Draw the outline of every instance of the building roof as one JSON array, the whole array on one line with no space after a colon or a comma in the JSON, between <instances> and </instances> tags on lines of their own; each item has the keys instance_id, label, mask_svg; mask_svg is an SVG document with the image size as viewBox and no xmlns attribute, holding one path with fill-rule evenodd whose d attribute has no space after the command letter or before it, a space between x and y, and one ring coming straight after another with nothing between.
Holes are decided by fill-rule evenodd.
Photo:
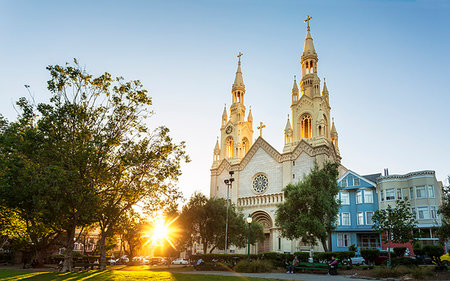
<instances>
[{"instance_id":1,"label":"building roof","mask_svg":"<svg viewBox=\"0 0 450 281\"><path fill-rule=\"evenodd\" d=\"M377 179L382 175L381 173L377 173L375 174L364 175L361 177L365 178L370 181L376 183Z\"/></svg>"}]
</instances>

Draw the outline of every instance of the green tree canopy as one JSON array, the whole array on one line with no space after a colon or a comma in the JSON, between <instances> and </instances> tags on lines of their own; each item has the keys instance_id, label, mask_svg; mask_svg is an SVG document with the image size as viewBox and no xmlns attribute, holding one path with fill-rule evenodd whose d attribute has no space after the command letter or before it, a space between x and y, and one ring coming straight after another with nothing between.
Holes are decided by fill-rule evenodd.
<instances>
[{"instance_id":1,"label":"green tree canopy","mask_svg":"<svg viewBox=\"0 0 450 281\"><path fill-rule=\"evenodd\" d=\"M200 242L203 246L204 253L207 253L209 247L211 253L216 248L223 250L225 247L226 204L226 200L219 198L209 198L199 193L195 193L190 199L188 203L183 208L179 220L179 226L184 232L184 236L180 237L184 242L185 246L187 243L191 244L195 241ZM228 241L229 245L233 245L239 247L245 247L247 243L248 227L243 214L237 211L235 205L231 204L228 211L229 216L228 227ZM264 237L262 225L256 222L252 222L250 232L250 242L253 246L256 242L264 240Z\"/></svg>"},{"instance_id":2,"label":"green tree canopy","mask_svg":"<svg viewBox=\"0 0 450 281\"><path fill-rule=\"evenodd\" d=\"M284 194L284 201L277 206L276 215L276 224L280 228L282 236L292 239L300 239L304 242L315 244L320 240L326 252L328 250L327 241L334 227L333 224L338 213L339 205L336 199L339 189L337 182L338 172L338 164L329 162L324 164L320 169L317 164L300 182L288 184L283 190Z\"/></svg>"},{"instance_id":3,"label":"green tree canopy","mask_svg":"<svg viewBox=\"0 0 450 281\"><path fill-rule=\"evenodd\" d=\"M415 216L411 213L409 202L402 200L397 200L394 208L390 205L385 209L377 210L372 217L373 223L372 228L381 234L385 234L382 240L388 243L388 247L389 261L391 261L391 242L398 243L406 243L413 239L413 230L416 224Z\"/></svg>"},{"instance_id":4,"label":"green tree canopy","mask_svg":"<svg viewBox=\"0 0 450 281\"><path fill-rule=\"evenodd\" d=\"M73 65L60 66L56 65L47 67L51 77L48 83L48 89L52 95L50 102L32 106L24 99L19 100L19 105L23 112L18 121L7 125L2 120L4 135L0 141L2 151L0 165L6 169L1 175L0 200L5 200L8 207L16 207L24 215L29 214L59 231L64 231L66 239L65 244L66 250L63 271L70 271L72 267L72 253L76 230L91 224L97 221L101 231L100 248L102 268L106 265L105 250L105 240L113 234L114 228L121 215L138 202L150 202L155 205L163 199L173 199L178 197L178 193L173 183L181 173L180 162L189 160L184 151L185 147L184 143L174 144L167 128L161 127L152 132L148 129L145 120L152 115L151 107L151 98L138 80L126 81L122 77L113 78L108 72L96 77L87 73L75 60Z\"/></svg>"}]
</instances>

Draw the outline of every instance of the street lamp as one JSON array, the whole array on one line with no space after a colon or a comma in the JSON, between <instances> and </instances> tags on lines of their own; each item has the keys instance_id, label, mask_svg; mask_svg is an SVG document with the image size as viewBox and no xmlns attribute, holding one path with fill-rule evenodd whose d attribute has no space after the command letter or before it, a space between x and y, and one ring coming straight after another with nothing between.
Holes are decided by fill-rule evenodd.
<instances>
[{"instance_id":1,"label":"street lamp","mask_svg":"<svg viewBox=\"0 0 450 281\"><path fill-rule=\"evenodd\" d=\"M249 214L246 220L247 220L248 226L248 262L250 262L250 227L252 222L252 218L250 214Z\"/></svg>"},{"instance_id":2,"label":"street lamp","mask_svg":"<svg viewBox=\"0 0 450 281\"><path fill-rule=\"evenodd\" d=\"M226 255L227 252L228 234L228 218L229 200L229 191L232 186L232 182L234 181L234 178L232 177L234 173L234 171L229 171L230 178L229 179L225 179L224 182L227 186L227 197L226 216L226 220L225 239L225 245L224 249Z\"/></svg>"}]
</instances>

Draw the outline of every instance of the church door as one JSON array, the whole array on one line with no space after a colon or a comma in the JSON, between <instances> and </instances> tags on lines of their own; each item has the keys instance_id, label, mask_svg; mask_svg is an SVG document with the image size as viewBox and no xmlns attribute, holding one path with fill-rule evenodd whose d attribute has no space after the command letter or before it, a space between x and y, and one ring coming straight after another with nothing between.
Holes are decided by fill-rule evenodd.
<instances>
[{"instance_id":1,"label":"church door","mask_svg":"<svg viewBox=\"0 0 450 281\"><path fill-rule=\"evenodd\" d=\"M271 242L270 233L265 233L265 237L264 241L258 243L258 253L270 252L270 244Z\"/></svg>"}]
</instances>

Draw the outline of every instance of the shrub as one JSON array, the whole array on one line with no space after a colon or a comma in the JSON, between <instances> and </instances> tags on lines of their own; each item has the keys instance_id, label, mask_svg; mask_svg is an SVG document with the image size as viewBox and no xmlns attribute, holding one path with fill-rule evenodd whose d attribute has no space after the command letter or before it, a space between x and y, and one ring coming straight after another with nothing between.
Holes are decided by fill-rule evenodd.
<instances>
[{"instance_id":1,"label":"shrub","mask_svg":"<svg viewBox=\"0 0 450 281\"><path fill-rule=\"evenodd\" d=\"M357 246L354 244L353 244L347 248L349 249L347 250L355 252L357 251Z\"/></svg>"},{"instance_id":2,"label":"shrub","mask_svg":"<svg viewBox=\"0 0 450 281\"><path fill-rule=\"evenodd\" d=\"M405 254L407 248L405 247L394 247L393 250L396 256L399 257L403 257Z\"/></svg>"},{"instance_id":3,"label":"shrub","mask_svg":"<svg viewBox=\"0 0 450 281\"><path fill-rule=\"evenodd\" d=\"M429 267L415 267L417 268L413 268L410 273L414 278L419 279L423 279L428 276L432 276L433 274L433 273Z\"/></svg>"},{"instance_id":4,"label":"shrub","mask_svg":"<svg viewBox=\"0 0 450 281\"><path fill-rule=\"evenodd\" d=\"M308 262L309 256L310 258L310 253L308 252L295 252L294 255L297 256L300 262Z\"/></svg>"},{"instance_id":5,"label":"shrub","mask_svg":"<svg viewBox=\"0 0 450 281\"><path fill-rule=\"evenodd\" d=\"M426 255L427 255L431 258L433 262L439 266L443 265L442 264L440 257L441 256L445 253L444 249L440 246L434 245L425 245L423 248L424 251Z\"/></svg>"},{"instance_id":6,"label":"shrub","mask_svg":"<svg viewBox=\"0 0 450 281\"><path fill-rule=\"evenodd\" d=\"M314 252L313 254L313 258L315 262L328 263L330 260L331 262L331 256L335 255L334 253L330 252Z\"/></svg>"},{"instance_id":7,"label":"shrub","mask_svg":"<svg viewBox=\"0 0 450 281\"><path fill-rule=\"evenodd\" d=\"M379 278L398 277L405 275L409 271L406 271L403 267L399 267L391 268L385 266L381 266L373 269L371 272L373 276L374 277Z\"/></svg>"},{"instance_id":8,"label":"shrub","mask_svg":"<svg viewBox=\"0 0 450 281\"><path fill-rule=\"evenodd\" d=\"M403 257L397 257L391 259L391 265L392 267L399 266L407 266L409 267L418 265L418 261L415 259ZM387 261L383 262L386 263Z\"/></svg>"},{"instance_id":9,"label":"shrub","mask_svg":"<svg viewBox=\"0 0 450 281\"><path fill-rule=\"evenodd\" d=\"M273 260L280 259L280 253L272 252L266 252L261 254L260 255L259 253L258 258L266 260Z\"/></svg>"},{"instance_id":10,"label":"shrub","mask_svg":"<svg viewBox=\"0 0 450 281\"><path fill-rule=\"evenodd\" d=\"M248 261L240 261L234 268L235 272L251 273L255 273L270 272L273 270L273 266L271 262L267 260L257 260L259 261L254 261L249 263Z\"/></svg>"},{"instance_id":11,"label":"shrub","mask_svg":"<svg viewBox=\"0 0 450 281\"><path fill-rule=\"evenodd\" d=\"M361 251L361 255L368 263L373 265L374 264L376 259L380 256L380 251L377 249L362 249Z\"/></svg>"}]
</instances>

